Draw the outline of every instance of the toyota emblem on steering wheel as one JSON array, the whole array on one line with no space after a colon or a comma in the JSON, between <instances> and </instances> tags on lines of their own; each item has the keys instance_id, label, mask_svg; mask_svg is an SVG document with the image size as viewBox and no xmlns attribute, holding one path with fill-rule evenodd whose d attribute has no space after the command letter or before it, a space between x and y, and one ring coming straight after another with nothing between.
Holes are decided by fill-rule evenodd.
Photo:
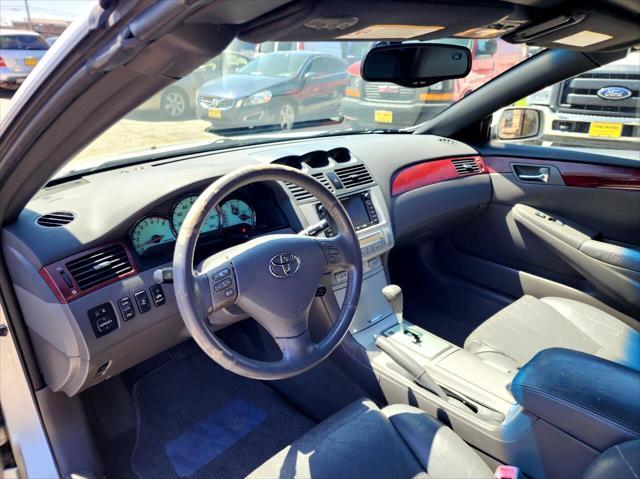
<instances>
[{"instance_id":1,"label":"toyota emblem on steering wheel","mask_svg":"<svg viewBox=\"0 0 640 479\"><path fill-rule=\"evenodd\" d=\"M301 262L298 256L293 253L288 252L284 252L276 255L271 258L269 266L269 269L272 275L277 278L284 279L295 275L299 270Z\"/></svg>"}]
</instances>

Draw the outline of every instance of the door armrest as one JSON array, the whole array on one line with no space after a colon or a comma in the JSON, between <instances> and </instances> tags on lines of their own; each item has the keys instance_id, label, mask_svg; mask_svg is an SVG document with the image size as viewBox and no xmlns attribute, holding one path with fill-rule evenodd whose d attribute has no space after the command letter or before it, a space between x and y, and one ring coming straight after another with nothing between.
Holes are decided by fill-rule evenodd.
<instances>
[{"instance_id":1,"label":"door armrest","mask_svg":"<svg viewBox=\"0 0 640 479\"><path fill-rule=\"evenodd\" d=\"M593 258L608 264L633 271L640 272L640 251L634 248L621 246L604 242L592 240L587 240L579 248L581 252Z\"/></svg>"}]
</instances>

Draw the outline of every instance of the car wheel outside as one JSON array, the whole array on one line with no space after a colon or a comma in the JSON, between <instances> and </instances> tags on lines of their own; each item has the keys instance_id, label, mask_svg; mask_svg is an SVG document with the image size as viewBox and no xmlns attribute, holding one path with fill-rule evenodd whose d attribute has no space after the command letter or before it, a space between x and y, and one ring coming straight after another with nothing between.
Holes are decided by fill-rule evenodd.
<instances>
[{"instance_id":1,"label":"car wheel outside","mask_svg":"<svg viewBox=\"0 0 640 479\"><path fill-rule=\"evenodd\" d=\"M295 123L296 117L296 111L294 106L289 102L284 102L280 107L278 114L278 120L280 128L285 131L288 131L292 129Z\"/></svg>"},{"instance_id":2,"label":"car wheel outside","mask_svg":"<svg viewBox=\"0 0 640 479\"><path fill-rule=\"evenodd\" d=\"M167 117L173 119L180 119L184 118L191 108L190 107L189 100L185 92L178 88L171 88L163 93L160 107L163 114Z\"/></svg>"}]
</instances>

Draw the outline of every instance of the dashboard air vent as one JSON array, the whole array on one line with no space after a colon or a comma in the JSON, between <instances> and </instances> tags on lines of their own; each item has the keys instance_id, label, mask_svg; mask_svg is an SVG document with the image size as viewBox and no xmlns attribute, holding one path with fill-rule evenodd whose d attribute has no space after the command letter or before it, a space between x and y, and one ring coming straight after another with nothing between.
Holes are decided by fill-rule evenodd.
<instances>
[{"instance_id":1,"label":"dashboard air vent","mask_svg":"<svg viewBox=\"0 0 640 479\"><path fill-rule=\"evenodd\" d=\"M477 174L482 171L481 167L478 163L475 158L461 158L459 159L452 159L451 161L456 170L459 175L466 175Z\"/></svg>"},{"instance_id":2,"label":"dashboard air vent","mask_svg":"<svg viewBox=\"0 0 640 479\"><path fill-rule=\"evenodd\" d=\"M343 184L345 188L352 188L358 186L369 184L374 182L373 178L364 164L359 164L357 165L336 169L335 172Z\"/></svg>"},{"instance_id":3,"label":"dashboard air vent","mask_svg":"<svg viewBox=\"0 0 640 479\"><path fill-rule=\"evenodd\" d=\"M299 186L289 182L285 182L286 185L295 199L299 202L309 199L314 197L309 192ZM335 192L335 190L327 178L323 173L320 172L310 175L317 180L331 192Z\"/></svg>"},{"instance_id":4,"label":"dashboard air vent","mask_svg":"<svg viewBox=\"0 0 640 479\"><path fill-rule=\"evenodd\" d=\"M66 267L78 286L83 291L124 275L133 271L133 267L125 249L122 244L117 243L103 249L97 250L66 263Z\"/></svg>"},{"instance_id":5,"label":"dashboard air vent","mask_svg":"<svg viewBox=\"0 0 640 479\"><path fill-rule=\"evenodd\" d=\"M75 218L74 213L70 212L64 212L56 212L48 213L44 215L40 216L36 219L37 224L44 227L60 227L68 224L72 222Z\"/></svg>"}]
</instances>

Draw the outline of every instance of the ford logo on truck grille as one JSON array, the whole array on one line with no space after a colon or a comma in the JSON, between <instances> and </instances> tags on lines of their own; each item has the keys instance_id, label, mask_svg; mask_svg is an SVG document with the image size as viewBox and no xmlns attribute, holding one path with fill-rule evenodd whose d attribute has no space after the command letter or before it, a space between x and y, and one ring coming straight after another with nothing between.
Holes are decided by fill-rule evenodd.
<instances>
[{"instance_id":1,"label":"ford logo on truck grille","mask_svg":"<svg viewBox=\"0 0 640 479\"><path fill-rule=\"evenodd\" d=\"M608 87L604 87L598 90L597 93L598 96L606 100L623 100L632 97L632 91L628 88L616 86L610 86Z\"/></svg>"}]
</instances>

